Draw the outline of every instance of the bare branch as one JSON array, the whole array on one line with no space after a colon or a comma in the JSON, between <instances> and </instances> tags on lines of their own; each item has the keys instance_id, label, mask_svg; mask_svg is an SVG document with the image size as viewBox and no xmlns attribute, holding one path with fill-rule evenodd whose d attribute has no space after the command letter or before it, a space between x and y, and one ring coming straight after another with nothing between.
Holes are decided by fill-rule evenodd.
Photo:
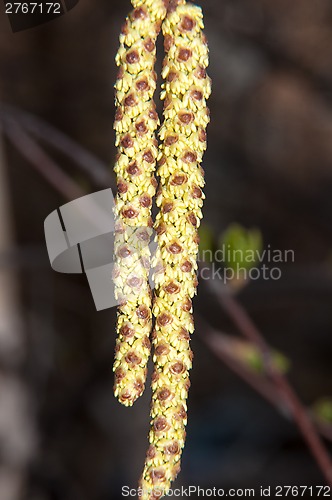
<instances>
[{"instance_id":1,"label":"bare branch","mask_svg":"<svg viewBox=\"0 0 332 500\"><path fill-rule=\"evenodd\" d=\"M256 373L251 370L234 355L234 342L232 336L211 327L200 315L196 315L196 320L198 325L198 329L204 330L204 335L200 336L200 340L204 342L215 356L219 358L224 364L240 377L258 393L277 409L282 415L288 418L293 418L285 404L285 403L273 381L267 378L265 373ZM321 435L332 442L332 425L321 421L312 413L310 409L307 409L317 429Z\"/></svg>"},{"instance_id":2,"label":"bare branch","mask_svg":"<svg viewBox=\"0 0 332 500\"><path fill-rule=\"evenodd\" d=\"M114 184L114 180L110 172L105 164L66 135L44 121L29 113L21 111L14 107L5 104L1 104L0 111L0 117L4 120L13 119L25 129L38 138L54 148L60 151L68 157L72 159L79 168L84 172L100 187L109 187Z\"/></svg>"},{"instance_id":3,"label":"bare branch","mask_svg":"<svg viewBox=\"0 0 332 500\"><path fill-rule=\"evenodd\" d=\"M245 310L235 298L225 291L217 294L218 301L224 310L229 316L242 334L246 337L258 347L262 354L266 373L271 378L292 415L294 420L323 474L328 484L332 486L332 464L331 459L306 409L284 375L280 371L276 369L272 361L272 356L271 349L261 333Z\"/></svg>"},{"instance_id":4,"label":"bare branch","mask_svg":"<svg viewBox=\"0 0 332 500\"><path fill-rule=\"evenodd\" d=\"M17 275L13 268L4 267L0 268L0 359L1 365L0 388L0 432L1 452L0 475L1 500L19 500L25 487L27 470L30 465L36 450L36 431L33 412L31 395L27 384L20 375L20 368L25 355L25 347L23 327L21 320ZM13 248L12 213L10 201L6 160L4 152L2 130L0 130L0 253L7 253Z\"/></svg>"},{"instance_id":5,"label":"bare branch","mask_svg":"<svg viewBox=\"0 0 332 500\"><path fill-rule=\"evenodd\" d=\"M77 185L45 152L14 120L10 119L3 120L4 133L16 147L20 152L35 168L53 187L67 199L71 200L77 198L86 194L83 189Z\"/></svg>"},{"instance_id":6,"label":"bare branch","mask_svg":"<svg viewBox=\"0 0 332 500\"><path fill-rule=\"evenodd\" d=\"M243 379L255 390L263 397L274 406L283 414L285 414L285 410L283 402L279 395L276 391L273 383L260 374L255 373L249 369L234 356L231 336L220 331L214 329L200 316L196 316L197 323L200 329L204 330L204 335L200 336L200 338L218 358L222 361L234 372Z\"/></svg>"}]
</instances>

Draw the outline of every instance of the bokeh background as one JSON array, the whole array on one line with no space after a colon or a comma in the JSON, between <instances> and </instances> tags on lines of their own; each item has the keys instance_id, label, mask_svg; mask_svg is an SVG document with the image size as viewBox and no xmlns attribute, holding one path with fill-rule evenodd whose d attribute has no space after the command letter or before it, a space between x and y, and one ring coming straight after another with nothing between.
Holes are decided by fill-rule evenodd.
<instances>
[{"instance_id":1,"label":"bokeh background","mask_svg":"<svg viewBox=\"0 0 332 500\"><path fill-rule=\"evenodd\" d=\"M143 466L149 423L149 388L132 409L123 408L112 395L112 361L115 339L115 309L96 313L85 277L56 274L49 266L42 225L46 216L68 199L47 180L51 159L84 192L89 193L116 183L112 170L115 154L113 128L114 106L115 56L120 28L130 8L130 1L84 0L63 17L35 28L13 34L2 5L0 12L0 109L1 138L0 197L0 500L101 500L121 498L122 485L135 487ZM265 247L295 251L295 262L283 265L280 281L255 281L240 289L237 298L254 320L267 341L289 361L287 376L306 407L311 408L329 447L331 407L327 399L332 391L332 223L332 0L202 0L210 49L210 73L214 90L210 100L211 122L208 131L209 147L205 157L206 182L205 223L215 243L231 222L260 229ZM217 292L202 280L194 303L198 326L192 341L195 358L191 378L187 442L177 486L197 485L207 488L257 488L261 485L320 485L326 482L286 407L266 401L248 382L253 377L258 390L264 375L259 367L237 352L231 341L242 336L218 301ZM45 121L91 153L90 174L82 169L71 146L72 158L36 136L31 146L33 115ZM208 325L230 336L231 353L242 370L241 377L206 344ZM99 160L109 168L109 178L95 178ZM48 130L37 124L39 135Z\"/></svg>"}]
</instances>

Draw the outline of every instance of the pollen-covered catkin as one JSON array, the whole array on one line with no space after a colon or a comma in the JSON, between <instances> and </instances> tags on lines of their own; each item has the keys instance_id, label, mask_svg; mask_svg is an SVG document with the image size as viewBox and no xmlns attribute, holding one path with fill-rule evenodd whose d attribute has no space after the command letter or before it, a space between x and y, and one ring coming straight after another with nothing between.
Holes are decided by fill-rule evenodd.
<instances>
[{"instance_id":1,"label":"pollen-covered catkin","mask_svg":"<svg viewBox=\"0 0 332 500\"><path fill-rule=\"evenodd\" d=\"M155 368L152 380L151 430L149 436L150 443L140 484L145 500L158 498L167 492L180 469L180 458L185 439L187 396L190 384L189 373L192 363L192 353L189 345L190 335L194 330L191 300L196 292L197 278L198 228L202 214L204 175L200 165L206 145L206 127L209 121L209 113L206 103L211 91L210 80L206 73L208 62L208 50L205 37L202 32L203 26L202 12L199 7L189 4L179 4L176 8L170 10L162 26L166 53L162 75L164 79L161 97L164 101L164 121L160 131L161 141L158 172L160 183L157 199L158 213L155 226L158 245L156 256L154 314L156 320L155 329L152 336Z\"/></svg>"},{"instance_id":2,"label":"pollen-covered catkin","mask_svg":"<svg viewBox=\"0 0 332 500\"><path fill-rule=\"evenodd\" d=\"M148 245L152 229L151 207L156 185L154 174L158 149L155 131L159 123L153 100L157 79L154 69L156 54L156 39L161 27L161 23L166 14L166 8L163 0L132 0L134 9L127 18L120 36L120 45L116 58L116 63L120 68L115 86L117 111L115 116L116 144L118 151L115 167L117 178L117 194L115 211L116 225L114 248L116 262L113 275L116 297L120 303L117 320L117 338L114 367L115 377L114 391L120 402L128 407L143 393L146 376L146 366L150 351L149 337L152 323L151 304L151 292L148 280L150 254Z\"/></svg>"}]
</instances>

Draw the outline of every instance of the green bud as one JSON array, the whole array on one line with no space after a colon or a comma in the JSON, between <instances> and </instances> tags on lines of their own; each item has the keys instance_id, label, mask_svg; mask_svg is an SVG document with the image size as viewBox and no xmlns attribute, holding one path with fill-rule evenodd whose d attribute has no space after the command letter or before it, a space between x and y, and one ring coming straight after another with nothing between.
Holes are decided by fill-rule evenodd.
<instances>
[{"instance_id":1,"label":"green bud","mask_svg":"<svg viewBox=\"0 0 332 500\"><path fill-rule=\"evenodd\" d=\"M258 228L247 229L236 223L229 226L221 235L218 242L218 247L223 250L225 258L225 266L236 270L240 267L248 270L255 266L259 260L259 256L263 248L263 241L261 232Z\"/></svg>"}]
</instances>

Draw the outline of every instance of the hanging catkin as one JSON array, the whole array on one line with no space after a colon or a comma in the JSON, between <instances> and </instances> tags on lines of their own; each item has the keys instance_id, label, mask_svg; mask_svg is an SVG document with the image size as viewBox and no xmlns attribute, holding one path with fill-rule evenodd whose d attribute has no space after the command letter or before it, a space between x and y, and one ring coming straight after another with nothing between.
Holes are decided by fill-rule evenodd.
<instances>
[{"instance_id":1,"label":"hanging catkin","mask_svg":"<svg viewBox=\"0 0 332 500\"><path fill-rule=\"evenodd\" d=\"M155 226L158 246L156 257L155 292L153 311L156 321L152 337L154 348L154 360L155 368L152 380L151 430L149 436L150 443L140 484L143 491L141 499L157 499L168 491L180 468L180 458L185 439L185 427L187 419L187 395L190 384L188 373L192 363L192 353L189 345L190 335L194 330L191 300L195 293L197 284L196 272L197 268L198 236L197 231L202 214L204 174L200 165L206 145L206 127L209 121L209 114L206 102L211 90L210 80L206 73L208 62L208 51L203 29L202 11L199 7L182 2L170 10L162 26L166 53L162 75L165 80L161 96L164 101L164 121L159 133L161 141L158 172L160 183L157 199L158 213Z\"/></svg>"},{"instance_id":2,"label":"hanging catkin","mask_svg":"<svg viewBox=\"0 0 332 500\"><path fill-rule=\"evenodd\" d=\"M158 149L155 131L159 123L153 100L157 79L154 69L156 54L155 42L167 10L162 0L132 0L134 9L126 20L120 36L120 47L116 56L116 63L120 67L116 84L116 103L117 109L115 118L116 142L118 152L115 168L118 189L115 212L116 220L116 229L114 246L116 261L114 272L115 294L120 303L117 320L117 339L114 364L115 378L114 391L120 402L128 406L133 404L143 391L146 377L146 366L150 351L151 311L151 292L148 280L150 254L148 246L152 225L151 206L156 187L154 174Z\"/></svg>"}]
</instances>

